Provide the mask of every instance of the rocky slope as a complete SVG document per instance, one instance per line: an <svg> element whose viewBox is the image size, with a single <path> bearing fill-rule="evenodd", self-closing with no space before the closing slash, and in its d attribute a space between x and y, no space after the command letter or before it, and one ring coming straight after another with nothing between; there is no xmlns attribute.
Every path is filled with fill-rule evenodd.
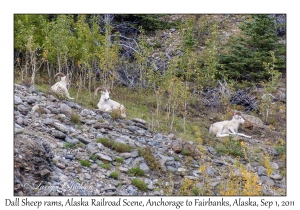
<svg viewBox="0 0 300 210"><path fill-rule="evenodd" d="M14 100L14 191L15 195L70 195L74 196L99 195L182 195L182 189L183 183L189 180L199 189L205 189L205 195L220 195L219 186L228 179L229 167L234 165L238 161L230 156L219 156L214 148L209 146L197 145L193 142L185 141L177 138L172 134L165 135L160 133L155 133L149 130L145 121L141 119L115 119L109 114L87 109L74 102L58 99L52 96L40 92L36 95L31 95L25 86L15 85ZM256 162L250 164L242 161L241 163L247 165L247 169L254 172L259 178L259 183L262 187L264 195L277 195L278 189L285 194L285 177L280 174L285 167L282 162L271 162L272 173L269 177L264 166ZM131 150L125 152L100 144L98 139L104 139L130 146ZM147 189L141 190L132 182L137 178L146 183ZM129 170L137 166L145 172L145 176L139 176ZM251 147L260 145L260 140L252 139L247 142ZM145 156L140 152L142 147L149 154ZM205 165L206 167L202 172L198 169ZM113 177L112 172L116 172L119 176ZM77 122L75 116L79 117ZM262 149L268 152L267 148ZM235 170L236 174L241 173Z"/></svg>

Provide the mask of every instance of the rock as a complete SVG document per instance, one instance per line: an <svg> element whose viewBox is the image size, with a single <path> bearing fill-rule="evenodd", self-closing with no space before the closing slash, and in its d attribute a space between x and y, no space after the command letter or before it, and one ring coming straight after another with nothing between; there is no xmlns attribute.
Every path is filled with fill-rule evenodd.
<svg viewBox="0 0 300 210"><path fill-rule="evenodd" d="M46 118L43 122L43 124L48 125L50 125L55 121L51 118Z"/></svg>
<svg viewBox="0 0 300 210"><path fill-rule="evenodd" d="M130 156L134 158L139 156L138 151L133 151L130 153L132 155Z"/></svg>
<svg viewBox="0 0 300 210"><path fill-rule="evenodd" d="M281 180L282 178L282 176L278 174L273 174L269 177L275 180Z"/></svg>
<svg viewBox="0 0 300 210"><path fill-rule="evenodd" d="M58 101L59 100L52 95L49 95L49 100L52 102Z"/></svg>
<svg viewBox="0 0 300 210"><path fill-rule="evenodd" d="M213 155L216 155L217 154L213 147L208 146L207 148L209 152Z"/></svg>
<svg viewBox="0 0 300 210"><path fill-rule="evenodd" d="M15 95L14 98L14 104L17 105L24 103L23 102L21 98Z"/></svg>
<svg viewBox="0 0 300 210"><path fill-rule="evenodd" d="M37 97L35 96L30 96L26 98L28 104L32 104L36 102L37 101Z"/></svg>
<svg viewBox="0 0 300 210"><path fill-rule="evenodd" d="M44 169L41 171L40 172L41 177L48 177L49 176L51 172L47 169Z"/></svg>
<svg viewBox="0 0 300 210"><path fill-rule="evenodd" d="M176 168L175 168L171 166L166 166L167 170L174 172L176 171Z"/></svg>
<svg viewBox="0 0 300 210"><path fill-rule="evenodd" d="M215 176L216 171L213 167L209 166L208 166L205 173L210 176L213 177Z"/></svg>
<svg viewBox="0 0 300 210"><path fill-rule="evenodd" d="M164 136L162 134L158 133L154 135L153 139L159 141L163 141L164 140Z"/></svg>
<svg viewBox="0 0 300 210"><path fill-rule="evenodd" d="M17 107L18 110L22 112L26 112L25 113L29 112L30 109L24 105L23 104L19 104Z"/></svg>
<svg viewBox="0 0 300 210"><path fill-rule="evenodd" d="M109 156L101 153L96 153L96 155L98 159L111 162L112 160L113 159Z"/></svg>
<svg viewBox="0 0 300 210"><path fill-rule="evenodd" d="M110 126L110 124L108 122L102 123L95 122L94 126L93 127L97 129L105 128L109 128Z"/></svg>
<svg viewBox="0 0 300 210"><path fill-rule="evenodd" d="M142 163L139 165L140 169L144 170L145 173L148 173L150 170L147 164L143 163Z"/></svg>
<svg viewBox="0 0 300 210"><path fill-rule="evenodd" d="M53 127L62 132L67 133L68 133L69 130L65 125L55 122L51 124Z"/></svg>
<svg viewBox="0 0 300 210"><path fill-rule="evenodd" d="M66 167L66 165L65 164L60 162L56 162L56 164L55 165L60 168L63 169L67 168Z"/></svg>
<svg viewBox="0 0 300 210"><path fill-rule="evenodd" d="M120 166L119 169L120 172L126 173L130 170L128 168Z"/></svg>
<svg viewBox="0 0 300 210"><path fill-rule="evenodd" d="M266 176L267 174L266 173L266 169L262 166L258 166L257 169L258 175L261 176Z"/></svg>
<svg viewBox="0 0 300 210"><path fill-rule="evenodd" d="M80 135L76 137L78 138L77 139L81 142L85 144L88 144L92 142L88 139Z"/></svg>
<svg viewBox="0 0 300 210"><path fill-rule="evenodd" d="M87 125L91 125L97 122L96 120L87 120L86 123Z"/></svg>
<svg viewBox="0 0 300 210"><path fill-rule="evenodd" d="M134 196L137 196L138 195L138 191L131 185L129 185L127 189L127 191L130 195Z"/></svg>
<svg viewBox="0 0 300 210"><path fill-rule="evenodd" d="M250 125L254 126L255 127L263 128L264 126L264 124L262 120L257 117L250 115L242 113L242 117L247 121L251 124Z"/></svg>
<svg viewBox="0 0 300 210"><path fill-rule="evenodd" d="M271 168L276 170L280 168L279 167L277 163L271 162Z"/></svg>
<svg viewBox="0 0 300 210"><path fill-rule="evenodd" d="M87 143L87 148L91 154L94 154L98 152L99 150L99 149L96 144L90 143L88 145Z"/></svg>
<svg viewBox="0 0 300 210"><path fill-rule="evenodd" d="M146 121L142 119L138 118L136 118L132 119L133 122L142 123L140 124L146 125Z"/></svg>
<svg viewBox="0 0 300 210"><path fill-rule="evenodd" d="M63 103L60 105L60 107L61 113L65 114L68 118L71 118L72 115L72 111L71 107L70 107L67 105Z"/></svg>
<svg viewBox="0 0 300 210"><path fill-rule="evenodd" d="M51 133L55 138L64 139L66 136L63 132L56 130L51 130Z"/></svg>
<svg viewBox="0 0 300 210"><path fill-rule="evenodd" d="M263 185L264 184L268 186L273 186L275 184L273 180L266 176L260 176L259 178Z"/></svg>
<svg viewBox="0 0 300 210"><path fill-rule="evenodd" d="M18 117L16 123L20 125L23 125L24 123L24 119L22 117Z"/></svg>
<svg viewBox="0 0 300 210"><path fill-rule="evenodd" d="M89 180L92 178L90 174L88 173L84 173L86 179Z"/></svg>
<svg viewBox="0 0 300 210"><path fill-rule="evenodd" d="M177 153L180 153L182 151L183 147L182 146L182 142L179 140L175 140L174 142L173 140L172 147L173 151Z"/></svg>
<svg viewBox="0 0 300 210"><path fill-rule="evenodd" d="M91 112L87 109L83 109L80 113L81 116L85 117L89 115L90 113Z"/></svg>
<svg viewBox="0 0 300 210"><path fill-rule="evenodd" d="M97 143L98 148L101 150L105 149L105 146L103 144L99 143Z"/></svg>
<svg viewBox="0 0 300 210"><path fill-rule="evenodd" d="M120 153L119 156L124 158L125 159L132 157L131 154L132 153Z"/></svg>

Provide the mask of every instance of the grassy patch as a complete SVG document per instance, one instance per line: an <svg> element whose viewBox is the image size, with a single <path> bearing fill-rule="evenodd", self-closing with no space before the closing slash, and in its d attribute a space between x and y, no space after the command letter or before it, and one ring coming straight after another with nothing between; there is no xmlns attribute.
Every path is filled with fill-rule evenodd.
<svg viewBox="0 0 300 210"><path fill-rule="evenodd" d="M135 168L131 168L129 171L130 174L135 176L136 175L140 176L144 176L145 173L143 169L142 171L142 169L138 167L134 167Z"/></svg>
<svg viewBox="0 0 300 210"><path fill-rule="evenodd" d="M111 167L111 164L107 163L108 164L101 164L99 165L100 167L108 170L111 169L112 165Z"/></svg>
<svg viewBox="0 0 300 210"><path fill-rule="evenodd" d="M109 176L110 177L114 179L118 179L119 175L119 173L115 171L113 172L111 172Z"/></svg>
<svg viewBox="0 0 300 210"><path fill-rule="evenodd" d="M80 123L80 119L79 115L74 112L72 112L71 118L71 122L75 124L79 124Z"/></svg>
<svg viewBox="0 0 300 210"><path fill-rule="evenodd" d="M97 160L97 156L95 154L91 154L89 158L94 161L96 161Z"/></svg>
<svg viewBox="0 0 300 210"><path fill-rule="evenodd" d="M83 166L90 167L91 163L87 160L80 160L80 164Z"/></svg>
<svg viewBox="0 0 300 210"><path fill-rule="evenodd" d="M159 171L161 168L161 166L159 162L157 161L152 153L151 147L149 146L148 146L144 148L139 148L138 151L139 155L143 157L146 160L147 164L151 170L154 170Z"/></svg>
<svg viewBox="0 0 300 210"><path fill-rule="evenodd" d="M124 158L123 157L119 157L114 160L118 163L122 163L120 164L124 163Z"/></svg>
<svg viewBox="0 0 300 210"><path fill-rule="evenodd" d="M64 148L67 149L74 149L76 147L73 143L65 142L64 144Z"/></svg>
<svg viewBox="0 0 300 210"><path fill-rule="evenodd" d="M130 152L132 148L127 144L123 144L123 143L116 142L107 138L100 138L96 141L99 143L100 143L109 148L112 149L116 150L118 152Z"/></svg>
<svg viewBox="0 0 300 210"><path fill-rule="evenodd" d="M148 191L147 184L143 181L139 179L133 179L132 181L132 185L136 186L139 190L144 191L148 192L146 191Z"/></svg>
<svg viewBox="0 0 300 210"><path fill-rule="evenodd" d="M240 157L244 158L244 154L242 150L243 148L241 145L241 143L239 141L233 140L231 136L230 136L226 139L224 139L223 143L218 143L215 148L216 152L220 155L230 155L234 157Z"/></svg>

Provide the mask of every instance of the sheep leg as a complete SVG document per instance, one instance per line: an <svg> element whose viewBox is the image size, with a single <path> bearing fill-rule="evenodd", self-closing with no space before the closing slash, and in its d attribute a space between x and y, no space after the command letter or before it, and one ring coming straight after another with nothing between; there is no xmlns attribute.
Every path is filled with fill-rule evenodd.
<svg viewBox="0 0 300 210"><path fill-rule="evenodd" d="M247 136L247 135L240 133L236 133L236 135L239 135L247 138L251 138L251 136Z"/></svg>
<svg viewBox="0 0 300 210"><path fill-rule="evenodd" d="M65 91L67 98L74 100L73 99L75 98L71 98L68 91L66 89Z"/></svg>

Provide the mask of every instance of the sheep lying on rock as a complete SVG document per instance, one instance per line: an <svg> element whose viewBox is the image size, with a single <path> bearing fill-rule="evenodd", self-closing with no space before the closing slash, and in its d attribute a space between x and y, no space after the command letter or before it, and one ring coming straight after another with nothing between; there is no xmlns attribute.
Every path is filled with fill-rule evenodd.
<svg viewBox="0 0 300 210"><path fill-rule="evenodd" d="M242 117L240 112L236 112L233 117L232 120L228 121L229 120L218 122L217 122L211 125L209 129L209 133L217 134L216 135L216 137L223 137L231 135L237 135L249 138L251 138L252 137L241 133L238 133L238 129L239 125L244 123L245 121Z"/></svg>
<svg viewBox="0 0 300 210"><path fill-rule="evenodd" d="M121 104L113 100L111 100L109 95L111 91L111 89L103 88L104 87L99 87L95 90L95 94L97 97L97 93L100 89L101 91L101 97L99 101L98 105L97 105L100 111L108 112L119 111L121 116L124 117L126 117L126 111L125 107Z"/></svg>

